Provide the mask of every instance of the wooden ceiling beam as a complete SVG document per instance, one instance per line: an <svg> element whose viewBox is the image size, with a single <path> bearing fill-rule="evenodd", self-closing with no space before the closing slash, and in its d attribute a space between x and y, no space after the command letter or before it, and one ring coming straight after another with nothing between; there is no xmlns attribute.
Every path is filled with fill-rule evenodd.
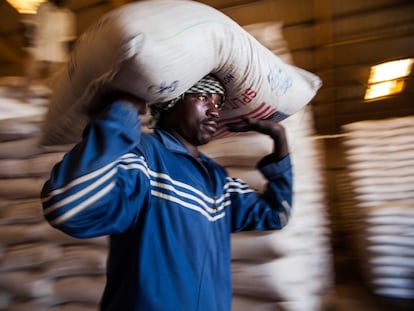
<svg viewBox="0 0 414 311"><path fill-rule="evenodd" d="M332 16L331 0L314 0L313 5L315 24L314 30L315 50L314 55L315 69L316 75L319 72L324 72L324 78L323 83L330 85L335 85L335 77L333 68L334 64L334 55L333 51L329 46L333 41ZM328 88L324 93L324 101L332 104L327 106L330 111L327 113L333 117L328 126L326 124L322 127L327 128L335 132L337 129L336 119L335 118L336 114L334 102L335 102L335 88ZM315 109L314 116L316 131L318 132L319 128L318 124L319 124L317 109ZM317 105L317 100L318 96L316 96L315 105Z"/></svg>

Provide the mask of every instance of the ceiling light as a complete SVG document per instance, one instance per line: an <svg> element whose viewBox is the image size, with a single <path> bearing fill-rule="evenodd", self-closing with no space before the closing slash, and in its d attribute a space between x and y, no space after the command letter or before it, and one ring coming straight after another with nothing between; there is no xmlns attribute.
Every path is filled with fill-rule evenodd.
<svg viewBox="0 0 414 311"><path fill-rule="evenodd" d="M410 58L412 59L407 59L392 61L384 63L371 67L370 76L368 82L369 84L392 80L404 77L409 75L411 71L412 66L414 59Z"/></svg>
<svg viewBox="0 0 414 311"><path fill-rule="evenodd" d="M371 67L370 75L368 81L368 86L365 95L364 100L371 100L377 98L382 98L386 96L395 94L400 93L404 89L405 83L404 78L410 75L412 67L414 61L413 57L408 59L405 59L393 61L388 62L377 65Z"/></svg>
<svg viewBox="0 0 414 311"><path fill-rule="evenodd" d="M365 94L365 100L367 100L382 97L399 93L403 90L405 83L405 81L401 79L397 80L395 80L382 82L373 84L368 86L368 87Z"/></svg>
<svg viewBox="0 0 414 311"><path fill-rule="evenodd" d="M7 0L8 3L12 6L21 14L35 14L40 3L47 1L45 0Z"/></svg>

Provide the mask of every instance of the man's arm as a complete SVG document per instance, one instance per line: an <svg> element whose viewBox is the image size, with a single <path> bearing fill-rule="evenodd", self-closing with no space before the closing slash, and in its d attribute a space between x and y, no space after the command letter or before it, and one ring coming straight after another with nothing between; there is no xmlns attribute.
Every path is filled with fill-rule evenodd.
<svg viewBox="0 0 414 311"><path fill-rule="evenodd" d="M257 165L257 167L268 181L264 193L260 194L252 192L233 197L234 207L232 211L232 218L233 232L248 230L270 230L283 228L287 223L290 217L291 211L293 191L293 177L289 152L288 144L284 127L272 120L259 120L248 118L244 118L237 122L228 125L229 131L238 132L255 131L271 137L274 142L274 149L272 153L264 157Z"/></svg>
<svg viewBox="0 0 414 311"><path fill-rule="evenodd" d="M139 144L141 132L141 125L136 107L129 101L122 99L112 104L86 127L82 141L75 146L52 170L50 178L45 184L41 193L44 215L47 221L53 226L72 236L84 238L121 232L130 226L136 219L139 209L145 201L148 188L148 179L146 163L144 158L138 154L130 152Z"/></svg>

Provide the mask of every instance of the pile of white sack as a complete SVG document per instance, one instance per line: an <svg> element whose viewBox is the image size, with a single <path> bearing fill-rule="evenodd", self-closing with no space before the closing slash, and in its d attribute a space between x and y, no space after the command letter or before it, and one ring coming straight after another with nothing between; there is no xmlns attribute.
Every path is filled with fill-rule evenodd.
<svg viewBox="0 0 414 311"><path fill-rule="evenodd" d="M287 226L280 231L236 233L232 236L233 304L233 311L273 311L277 310L298 311L320 310L333 283L333 273L329 222L323 176L323 160L318 140L313 139L313 123L310 109L304 109L282 122L287 130L294 170L294 200L292 217ZM272 151L273 143L271 139L264 135L252 133L232 136L216 140L204 147L203 151L225 167L231 175L242 179L259 191L263 189L265 180L255 167L257 162Z"/></svg>
<svg viewBox="0 0 414 311"><path fill-rule="evenodd" d="M343 127L345 137L343 142L346 150L348 190L352 199L347 203L348 227L353 234L353 246L365 281L376 295L393 300L399 300L401 304L408 306L414 302L414 116L364 121L348 124Z"/></svg>
<svg viewBox="0 0 414 311"><path fill-rule="evenodd" d="M30 99L26 102L19 101L21 90L10 86L10 78L7 82L2 79L0 87L0 310L17 311L41 311L45 310L58 311L68 310L73 311L89 311L96 310L105 282L105 267L107 247L106 238L83 240L73 239L54 229L44 220L39 196L42 185L46 180L54 163L60 160L64 151L69 150L70 146L66 145L47 147L39 145L39 139L47 103L47 99Z"/></svg>

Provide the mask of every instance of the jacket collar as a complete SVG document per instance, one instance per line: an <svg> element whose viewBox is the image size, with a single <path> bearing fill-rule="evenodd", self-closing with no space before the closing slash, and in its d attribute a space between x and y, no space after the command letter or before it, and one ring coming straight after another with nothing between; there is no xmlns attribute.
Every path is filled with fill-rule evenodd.
<svg viewBox="0 0 414 311"><path fill-rule="evenodd" d="M193 157L193 155L183 146L179 140L175 138L172 134L167 131L161 129L157 129L156 128L155 133L159 138L162 142L166 148L173 152L178 153L185 154L190 156ZM207 156L200 152L199 153L199 158L205 160L210 160Z"/></svg>
<svg viewBox="0 0 414 311"><path fill-rule="evenodd" d="M191 155L185 147L180 143L178 139L175 138L172 134L167 131L160 129L156 129L155 132L158 136L166 148L173 152L179 153L183 153Z"/></svg>

